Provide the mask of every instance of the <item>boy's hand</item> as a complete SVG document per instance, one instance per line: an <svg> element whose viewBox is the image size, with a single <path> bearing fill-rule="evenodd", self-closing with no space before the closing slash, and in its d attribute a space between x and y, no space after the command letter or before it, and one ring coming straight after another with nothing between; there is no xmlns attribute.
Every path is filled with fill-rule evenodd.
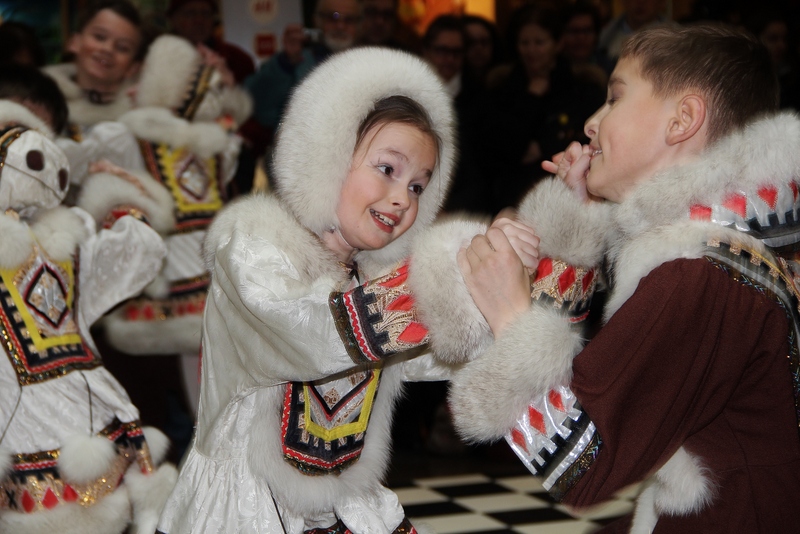
<svg viewBox="0 0 800 534"><path fill-rule="evenodd" d="M496 228L501 230L518 256L530 275L534 274L539 262L539 238L535 234L533 229L517 220L515 211L510 209L505 209L499 213L497 217L492 223L491 228Z"/></svg>
<svg viewBox="0 0 800 534"><path fill-rule="evenodd" d="M530 291L530 279L527 271L503 231L498 228L490 227L486 234L475 236L468 247L460 250L458 254L458 264L474 302L486 319L496 339L521 313L529 309L531 300Z"/></svg>
<svg viewBox="0 0 800 534"><path fill-rule="evenodd" d="M592 198L587 189L586 182L586 178L591 160L591 148L587 145L582 145L577 142L572 142L565 151L557 154L553 157L552 161L546 161L542 163L542 167L546 172L551 172L564 181L577 195L582 201L587 202Z"/></svg>

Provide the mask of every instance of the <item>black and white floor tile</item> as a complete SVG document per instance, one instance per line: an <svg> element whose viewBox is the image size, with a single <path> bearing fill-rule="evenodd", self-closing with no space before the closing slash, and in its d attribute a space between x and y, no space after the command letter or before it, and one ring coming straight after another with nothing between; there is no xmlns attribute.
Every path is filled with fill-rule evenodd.
<svg viewBox="0 0 800 534"><path fill-rule="evenodd" d="M526 474L511 476L492 477L482 474L468 474L440 477L416 478L406 482L393 484L392 488L398 495L408 517L415 522L423 522L440 534L470 533L475 534L581 534L590 533L621 516L631 512L636 492L634 488L621 494L618 498L594 509L578 513L560 504L554 503L542 486L538 478Z"/></svg>

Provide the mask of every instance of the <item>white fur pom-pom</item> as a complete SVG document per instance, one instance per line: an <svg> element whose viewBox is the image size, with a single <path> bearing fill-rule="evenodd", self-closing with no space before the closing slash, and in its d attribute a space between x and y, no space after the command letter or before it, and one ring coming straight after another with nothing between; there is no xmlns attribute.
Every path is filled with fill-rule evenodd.
<svg viewBox="0 0 800 534"><path fill-rule="evenodd" d="M165 434L155 427L147 426L142 428L145 438L150 450L150 454L154 465L158 465L162 463L170 446L170 440Z"/></svg>
<svg viewBox="0 0 800 534"><path fill-rule="evenodd" d="M98 478L108 471L117 455L116 446L104 437L73 434L64 440L59 457L59 470L65 480L76 483L86 483Z"/></svg>

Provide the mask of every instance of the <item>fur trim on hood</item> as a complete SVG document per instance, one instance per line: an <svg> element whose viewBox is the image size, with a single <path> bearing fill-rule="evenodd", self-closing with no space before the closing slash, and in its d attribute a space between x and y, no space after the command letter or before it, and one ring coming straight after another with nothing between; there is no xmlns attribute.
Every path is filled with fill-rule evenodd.
<svg viewBox="0 0 800 534"><path fill-rule="evenodd" d="M402 95L413 99L426 110L441 144L436 166L430 183L421 197L416 222L405 234L383 249L358 253L356 259L361 266L373 262L386 265L398 261L407 255L414 237L432 222L445 197L456 158L454 115L451 100L435 73L420 59L409 54L389 49L364 47L336 54L317 67L295 90L289 102L279 129L273 164L273 174L279 195L302 224L318 235L339 223L335 213L342 187L350 169L358 127L373 108L376 101L389 96Z"/></svg>
<svg viewBox="0 0 800 534"><path fill-rule="evenodd" d="M0 100L0 124L16 123L38 131L53 140L55 136L51 128L41 119L30 111L27 107L10 100Z"/></svg>
<svg viewBox="0 0 800 534"><path fill-rule="evenodd" d="M133 107L133 103L127 93L134 84L126 80L118 91L117 96L113 102L101 104L96 104L89 101L84 92L75 82L76 68L72 62L44 67L42 71L53 78L67 100L70 121L84 127L91 126L102 121L115 120Z"/></svg>

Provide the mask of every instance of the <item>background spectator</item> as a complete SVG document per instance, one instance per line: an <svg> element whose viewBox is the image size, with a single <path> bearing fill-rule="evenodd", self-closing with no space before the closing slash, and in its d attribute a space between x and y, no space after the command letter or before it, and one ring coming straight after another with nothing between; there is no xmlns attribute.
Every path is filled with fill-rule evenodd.
<svg viewBox="0 0 800 534"><path fill-rule="evenodd" d="M517 204L522 195L527 191L545 174L541 167L541 161L562 150L572 141L585 141L583 130L584 121L605 101L605 90L577 78L572 72L569 62L559 56L562 25L559 13L551 9L525 6L512 15L509 31L510 42L514 44L515 59L509 67L496 69L492 76L486 120L484 168L493 181L492 190L493 212Z"/></svg>
<svg viewBox="0 0 800 534"><path fill-rule="evenodd" d="M170 27L173 33L185 38L196 45L201 44L216 52L224 59L228 69L233 73L236 83L242 83L246 77L255 72L255 65L250 55L237 46L222 40L216 34L218 23L218 6L216 0L172 0L167 10Z"/></svg>

